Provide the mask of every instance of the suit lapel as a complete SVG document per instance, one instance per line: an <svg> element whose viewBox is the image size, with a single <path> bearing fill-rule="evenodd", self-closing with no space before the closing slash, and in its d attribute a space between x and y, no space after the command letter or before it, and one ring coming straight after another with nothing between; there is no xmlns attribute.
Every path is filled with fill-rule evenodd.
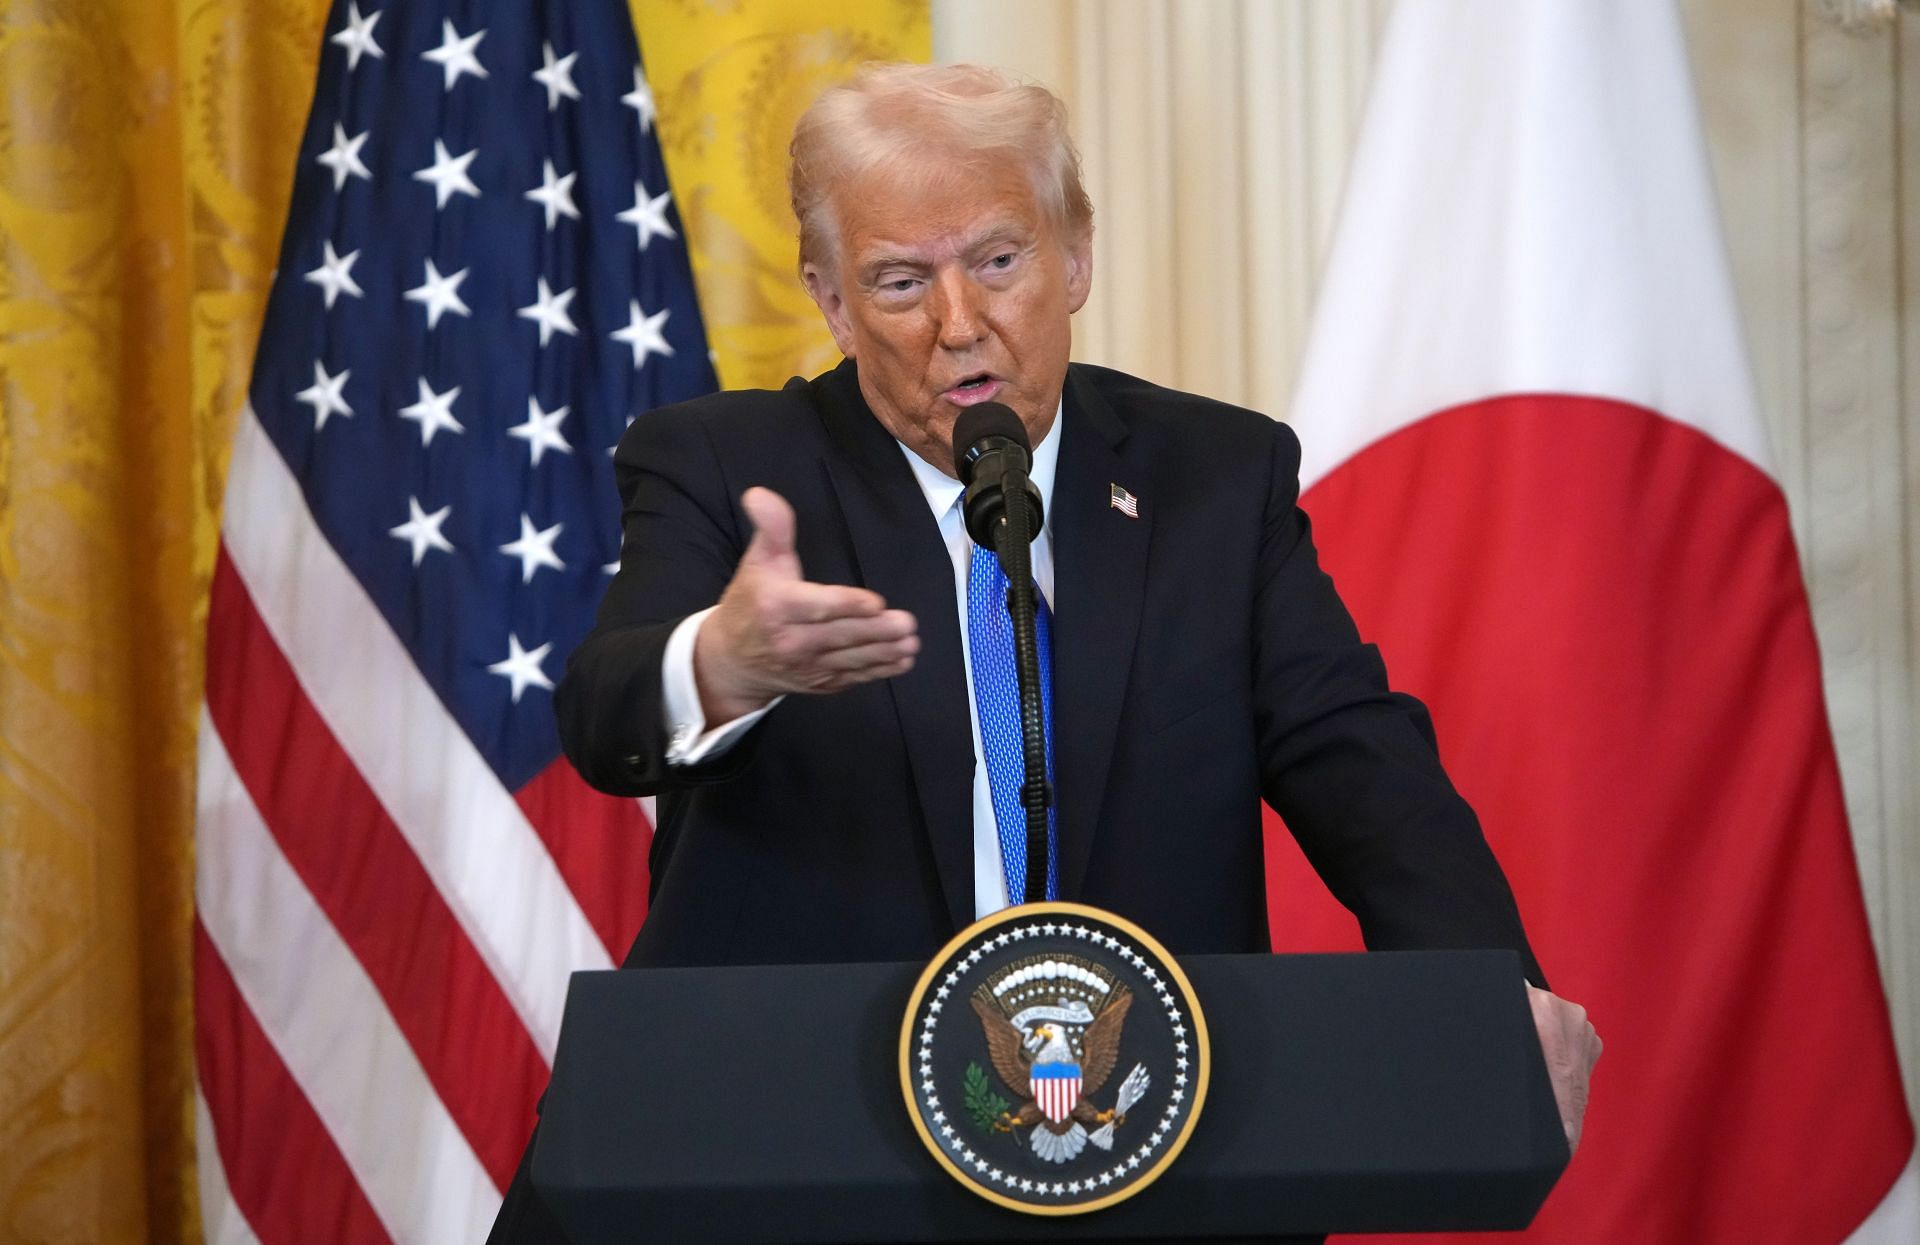
<svg viewBox="0 0 1920 1245"><path fill-rule="evenodd" d="M1138 519L1130 519L1111 505L1112 484L1138 491L1146 474L1121 456L1126 426L1078 370L1070 367L1066 389L1066 417L1051 506L1051 525L1055 566L1054 635L1054 736L1061 898L1078 900L1092 850L1140 623L1152 521L1151 497L1140 502Z"/></svg>
<svg viewBox="0 0 1920 1245"><path fill-rule="evenodd" d="M909 610L916 618L923 645L914 669L889 683L941 884L956 929L974 919L972 796L973 748L952 567L937 524L898 445L871 413L859 393L854 366L847 362L816 384L823 418L840 451L822 460L843 516L862 584L882 595L891 607Z"/></svg>

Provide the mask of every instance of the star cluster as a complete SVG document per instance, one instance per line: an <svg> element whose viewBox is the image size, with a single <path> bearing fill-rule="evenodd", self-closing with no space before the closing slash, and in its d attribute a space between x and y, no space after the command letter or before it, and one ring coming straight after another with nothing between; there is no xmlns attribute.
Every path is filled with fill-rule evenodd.
<svg viewBox="0 0 1920 1245"><path fill-rule="evenodd" d="M654 99L619 8L545 3L468 7L472 24L394 2L377 9L354 0L337 11L327 42L285 242L250 392L254 412L298 478L320 526L506 784L518 787L558 754L546 693L585 631L619 553L618 506L608 452L634 417L716 387L684 243L654 129Z"/></svg>

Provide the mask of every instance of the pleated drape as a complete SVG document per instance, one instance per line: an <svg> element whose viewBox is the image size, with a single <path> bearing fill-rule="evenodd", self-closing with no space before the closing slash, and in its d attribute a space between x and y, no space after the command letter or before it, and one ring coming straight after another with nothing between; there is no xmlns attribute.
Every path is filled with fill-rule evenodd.
<svg viewBox="0 0 1920 1245"><path fill-rule="evenodd" d="M179 1240L197 1236L192 1179L190 933L194 726L202 672L201 637L228 437L243 394L283 218L325 10L324 0L104 0L48 2L0 6L0 675L0 1239L30 1241Z"/></svg>

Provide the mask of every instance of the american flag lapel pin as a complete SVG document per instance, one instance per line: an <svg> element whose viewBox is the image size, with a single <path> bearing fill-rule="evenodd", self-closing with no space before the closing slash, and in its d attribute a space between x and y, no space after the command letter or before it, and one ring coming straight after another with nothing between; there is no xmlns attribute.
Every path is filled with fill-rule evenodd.
<svg viewBox="0 0 1920 1245"><path fill-rule="evenodd" d="M1110 506L1132 519L1139 518L1138 499L1125 488L1116 483L1110 483Z"/></svg>

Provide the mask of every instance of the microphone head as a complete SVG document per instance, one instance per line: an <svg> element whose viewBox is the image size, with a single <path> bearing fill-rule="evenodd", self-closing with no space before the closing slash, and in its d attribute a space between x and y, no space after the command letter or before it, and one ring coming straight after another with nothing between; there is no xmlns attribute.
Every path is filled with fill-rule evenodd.
<svg viewBox="0 0 1920 1245"><path fill-rule="evenodd" d="M954 426L953 447L956 476L963 482L971 482L973 464L985 447L980 443L991 438L1005 439L1020 447L1029 460L1032 452L1030 437L1021 419L1005 404L990 401L971 406L962 411Z"/></svg>

